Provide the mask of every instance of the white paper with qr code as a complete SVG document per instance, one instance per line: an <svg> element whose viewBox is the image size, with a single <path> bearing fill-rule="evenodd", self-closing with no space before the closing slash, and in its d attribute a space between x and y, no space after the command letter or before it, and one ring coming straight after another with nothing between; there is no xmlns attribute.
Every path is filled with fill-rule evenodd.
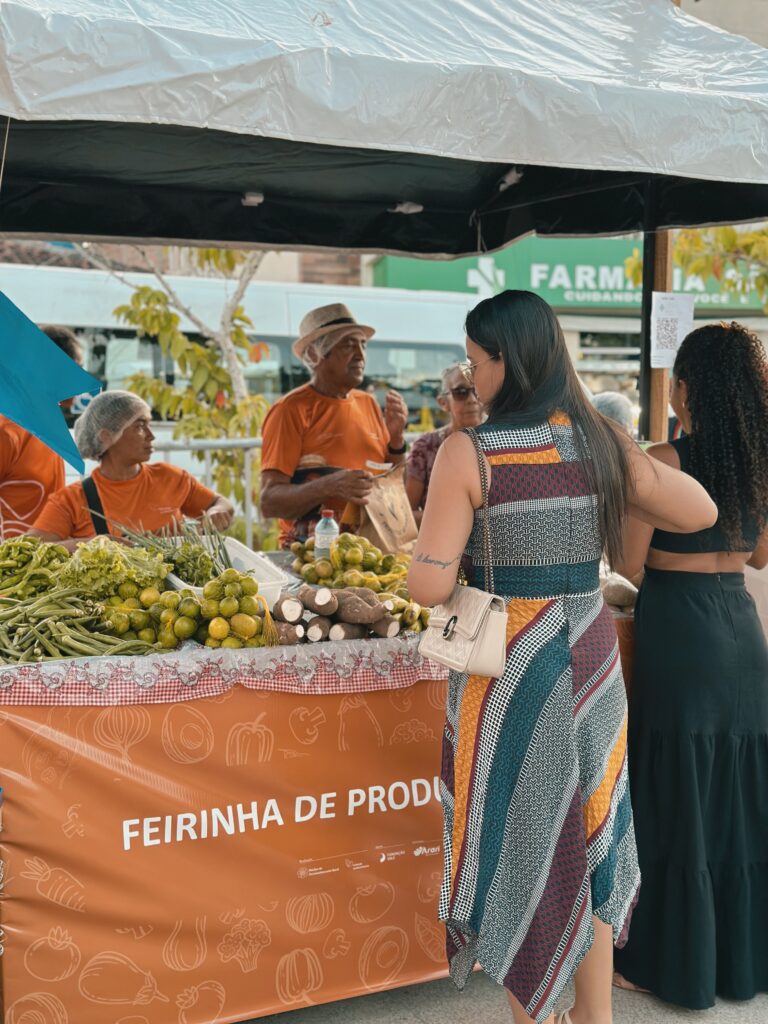
<svg viewBox="0 0 768 1024"><path fill-rule="evenodd" d="M651 336L651 368L669 368L673 366L678 349L684 338L693 328L694 295L654 291L652 295Z"/></svg>

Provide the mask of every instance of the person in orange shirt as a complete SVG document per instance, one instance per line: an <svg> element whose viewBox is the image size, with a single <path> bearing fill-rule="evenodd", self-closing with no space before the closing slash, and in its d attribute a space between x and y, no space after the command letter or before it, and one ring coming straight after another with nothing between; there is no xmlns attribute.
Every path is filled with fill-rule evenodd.
<svg viewBox="0 0 768 1024"><path fill-rule="evenodd" d="M75 440L83 457L100 461L90 477L64 488L51 496L29 533L45 540L70 542L108 533L119 536L121 526L134 530L157 531L178 521L184 516L197 519L206 512L217 529L226 529L232 521L233 507L225 498L204 486L185 470L166 463L150 463L154 438L151 429L151 410L143 400L126 391L106 391L95 397L75 424Z"/></svg>
<svg viewBox="0 0 768 1024"><path fill-rule="evenodd" d="M406 450L404 435L409 410L398 392L388 392L383 413L372 395L358 389L364 378L366 347L375 330L357 323L345 305L333 304L310 311L303 319L293 351L311 371L311 381L280 398L267 414L262 430L261 487L261 508L263 516L280 518L280 544L284 547L310 536L323 508L335 510L337 520L348 503L365 505L374 480L366 468L367 463L395 463L403 461Z"/></svg>
<svg viewBox="0 0 768 1024"><path fill-rule="evenodd" d="M64 460L34 435L4 416L0 416L0 542L25 533L32 525L51 494L65 486ZM82 365L82 350L76 335L65 326L45 325L40 328L63 352L79 365ZM64 410L72 404L70 399L60 404Z"/></svg>

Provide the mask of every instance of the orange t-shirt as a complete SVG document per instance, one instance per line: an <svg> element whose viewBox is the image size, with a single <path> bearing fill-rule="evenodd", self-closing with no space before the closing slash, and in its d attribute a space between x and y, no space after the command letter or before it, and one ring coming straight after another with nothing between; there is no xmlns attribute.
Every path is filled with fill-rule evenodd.
<svg viewBox="0 0 768 1024"><path fill-rule="evenodd" d="M167 463L142 464L138 474L130 480L118 481L108 479L96 468L92 474L107 519L135 530L155 531L180 519L183 514L194 518L200 516L216 499L215 493L200 483L187 471ZM35 528L63 539L92 537L95 532L93 522L81 483L77 482L61 490L50 498L34 524ZM119 530L110 525L109 532L119 534Z"/></svg>
<svg viewBox="0 0 768 1024"><path fill-rule="evenodd" d="M317 475L318 467L326 466L338 469L364 469L367 461L381 463L389 461L388 453L389 435L380 407L373 396L360 390L352 390L344 400L323 395L307 383L285 395L272 406L264 422L262 430L263 443L261 461L262 471L273 470L285 474L297 483L305 482ZM280 544L285 547L294 535L295 521L280 519ZM325 503L339 514L347 503L342 499L331 499ZM311 513L307 519L308 526L312 517Z"/></svg>
<svg viewBox="0 0 768 1024"><path fill-rule="evenodd" d="M65 474L63 460L35 436L5 417L0 415L0 541L25 533L31 527L51 494L65 486Z"/></svg>

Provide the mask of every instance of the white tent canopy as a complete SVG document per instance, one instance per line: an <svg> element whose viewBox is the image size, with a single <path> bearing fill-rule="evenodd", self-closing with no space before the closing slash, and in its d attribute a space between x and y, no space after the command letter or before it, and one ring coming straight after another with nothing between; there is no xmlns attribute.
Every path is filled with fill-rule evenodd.
<svg viewBox="0 0 768 1024"><path fill-rule="evenodd" d="M667 0L355 0L3 0L0 28L0 114L12 118L0 226L4 233L203 239L262 244L328 244L452 254L500 245L529 229L572 234L643 227L646 183L660 175L654 223L667 225L768 216L768 51L684 15ZM100 208L86 215L89 200Z"/></svg>

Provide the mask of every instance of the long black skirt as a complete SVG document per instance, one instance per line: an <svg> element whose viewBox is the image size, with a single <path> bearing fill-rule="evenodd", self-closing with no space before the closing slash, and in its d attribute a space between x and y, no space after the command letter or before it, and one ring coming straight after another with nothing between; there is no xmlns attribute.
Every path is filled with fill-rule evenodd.
<svg viewBox="0 0 768 1024"><path fill-rule="evenodd" d="M629 775L642 882L627 945L616 953L616 968L629 980L667 1001L697 1010L713 1005L716 995L743 1001L768 988L768 647L753 601L745 588L743 574L707 574L647 570L637 605L634 678L629 715Z"/></svg>

